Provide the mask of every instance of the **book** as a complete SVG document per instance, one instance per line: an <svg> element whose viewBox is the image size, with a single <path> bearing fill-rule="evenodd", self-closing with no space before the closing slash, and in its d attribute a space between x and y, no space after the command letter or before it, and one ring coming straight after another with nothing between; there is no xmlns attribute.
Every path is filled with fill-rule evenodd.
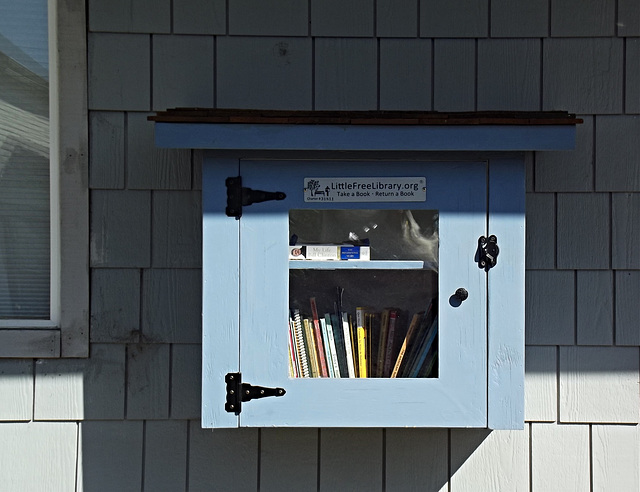
<svg viewBox="0 0 640 492"><path fill-rule="evenodd" d="M322 337L321 327L320 327L316 302L315 297L311 297L310 302L315 342L316 353L319 371L319 375L322 377L327 377L329 376L328 372L327 361L324 348L324 341Z"/></svg>
<svg viewBox="0 0 640 492"><path fill-rule="evenodd" d="M324 317L328 316L330 317L333 330L339 369L341 377L345 378L349 377L348 367L345 344L344 341L344 333L341 319L335 314L331 314L327 313Z"/></svg>
<svg viewBox="0 0 640 492"><path fill-rule="evenodd" d="M434 318L437 304L436 304L435 300L432 300L421 318L419 326L413 336L413 340L404 357L404 361L401 366L400 371L397 377L407 377L416 360L417 355L419 352Z"/></svg>
<svg viewBox="0 0 640 492"><path fill-rule="evenodd" d="M365 326L365 316L366 312L364 307L356 307L356 334L358 350L358 376L361 378L367 378L367 338Z"/></svg>
<svg viewBox="0 0 640 492"><path fill-rule="evenodd" d="M297 369L297 365L295 351L295 345L293 341L293 330L291 320L291 318L289 323L288 338L289 360L289 377L294 378L298 377Z"/></svg>
<svg viewBox="0 0 640 492"><path fill-rule="evenodd" d="M346 360L348 371L348 378L354 378L356 377L354 360L353 355L351 333L348 312L341 312L342 327L344 340Z"/></svg>
<svg viewBox="0 0 640 492"><path fill-rule="evenodd" d="M412 378L416 378L420 372L421 369L427 359L428 354L430 353L433 342L437 333L438 325L438 317L436 315L419 348L411 368L409 368L406 377Z"/></svg>
<svg viewBox="0 0 640 492"><path fill-rule="evenodd" d="M317 356L317 351L312 326L311 320L309 318L305 318L302 320L303 324L303 330L305 337L305 345L309 362L311 377L320 377L320 370L318 361Z"/></svg>
<svg viewBox="0 0 640 492"><path fill-rule="evenodd" d="M378 346L378 353L376 367L376 377L383 377L383 373L386 347L387 342L387 338L389 317L390 309L384 309L381 314L380 327L379 341Z"/></svg>
<svg viewBox="0 0 640 492"><path fill-rule="evenodd" d="M289 260L305 260L328 261L370 261L370 246L354 245L345 244L341 245L334 244L332 245L315 245L307 244L305 245L297 245L289 246Z"/></svg>
<svg viewBox="0 0 640 492"><path fill-rule="evenodd" d="M323 322L326 330L329 347L329 351L332 364L333 371L333 377L337 378L341 378L341 373L338 358L338 354L335 339L333 328L330 315L327 312L321 322Z"/></svg>
<svg viewBox="0 0 640 492"><path fill-rule="evenodd" d="M398 316L398 312L396 309L392 309L389 313L389 320L387 334L387 340L385 350L384 360L383 377L390 377L392 366L391 368L394 352L394 346Z"/></svg>
<svg viewBox="0 0 640 492"><path fill-rule="evenodd" d="M296 351L298 355L300 368L300 376L307 378L311 376L310 372L308 359L306 349L305 339L300 313L298 309L295 309L293 313L293 320L295 337Z"/></svg>
<svg viewBox="0 0 640 492"><path fill-rule="evenodd" d="M390 376L392 378L396 378L398 375L408 346L413 340L415 331L420 324L421 319L425 313L421 312L413 315L410 325L399 352L395 363Z"/></svg>

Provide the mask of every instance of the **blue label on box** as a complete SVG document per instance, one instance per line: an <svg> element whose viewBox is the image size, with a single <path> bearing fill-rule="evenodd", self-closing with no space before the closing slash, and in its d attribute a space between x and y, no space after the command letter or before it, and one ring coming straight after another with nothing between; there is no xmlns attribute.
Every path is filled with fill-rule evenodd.
<svg viewBox="0 0 640 492"><path fill-rule="evenodd" d="M360 246L342 246L340 249L340 259L343 260L356 259L360 259Z"/></svg>

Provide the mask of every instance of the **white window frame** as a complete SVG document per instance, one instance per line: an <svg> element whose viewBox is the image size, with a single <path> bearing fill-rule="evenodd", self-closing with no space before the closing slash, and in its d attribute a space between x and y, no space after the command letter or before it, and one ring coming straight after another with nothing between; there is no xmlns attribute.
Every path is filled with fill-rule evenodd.
<svg viewBox="0 0 640 492"><path fill-rule="evenodd" d="M88 149L86 20L84 0L48 0L49 52L50 135L51 205L50 209L51 231L51 304L49 320L5 320L0 325L0 357L28 358L59 357L87 357L89 352L89 234Z"/></svg>

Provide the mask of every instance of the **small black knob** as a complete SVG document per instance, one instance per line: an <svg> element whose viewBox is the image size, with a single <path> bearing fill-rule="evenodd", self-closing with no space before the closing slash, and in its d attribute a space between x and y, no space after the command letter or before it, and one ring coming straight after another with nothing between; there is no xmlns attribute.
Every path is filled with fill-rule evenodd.
<svg viewBox="0 0 640 492"><path fill-rule="evenodd" d="M462 288L458 288L454 294L455 298L459 300L460 302L465 301L468 297L468 292L466 289Z"/></svg>

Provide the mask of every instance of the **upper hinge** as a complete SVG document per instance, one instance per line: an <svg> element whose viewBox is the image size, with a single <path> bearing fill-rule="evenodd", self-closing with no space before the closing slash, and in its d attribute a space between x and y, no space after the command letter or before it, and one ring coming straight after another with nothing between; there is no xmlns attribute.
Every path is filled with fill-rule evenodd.
<svg viewBox="0 0 640 492"><path fill-rule="evenodd" d="M227 200L226 215L238 219L242 216L242 207L261 202L272 200L283 200L287 196L282 192L271 192L256 190L250 188L242 187L242 176L228 177L225 182L227 189Z"/></svg>
<svg viewBox="0 0 640 492"><path fill-rule="evenodd" d="M225 376L226 388L226 396L225 411L240 415L242 402L272 396L278 397L282 396L287 392L282 388L269 388L258 386L254 386L250 384L241 382L241 373L229 373Z"/></svg>

